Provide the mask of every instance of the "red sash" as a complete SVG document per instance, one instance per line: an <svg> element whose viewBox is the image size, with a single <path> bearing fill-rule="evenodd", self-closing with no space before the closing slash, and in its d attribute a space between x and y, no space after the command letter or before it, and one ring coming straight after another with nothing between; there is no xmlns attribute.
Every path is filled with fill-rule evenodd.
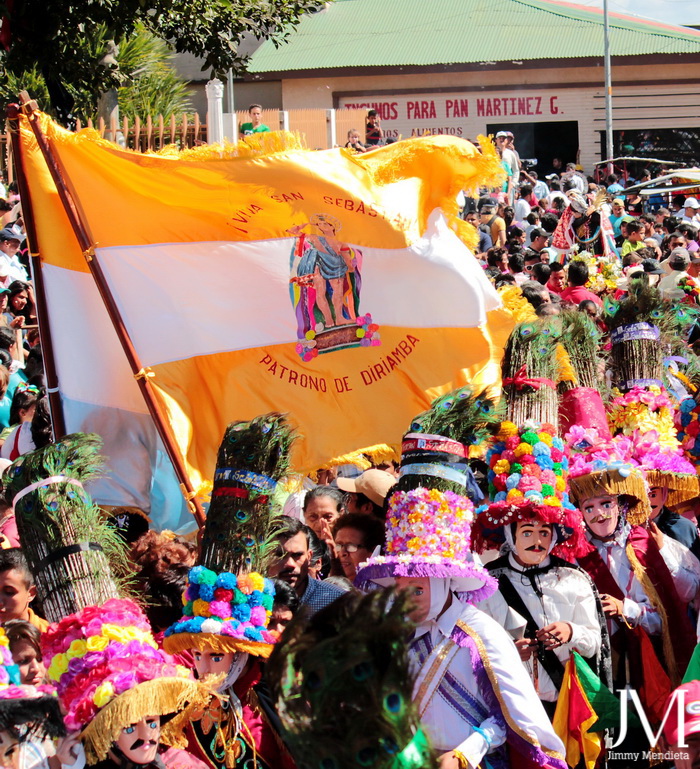
<svg viewBox="0 0 700 769"><path fill-rule="evenodd" d="M17 427L14 438L13 447L9 456L10 461L14 461L19 458L20 454L19 447L20 434L22 425L21 424Z"/></svg>
<svg viewBox="0 0 700 769"><path fill-rule="evenodd" d="M647 573L662 602L667 615L669 626L672 631L673 647L679 673L682 676L688 665L696 644L696 634L688 616L688 605L680 599L672 576L649 530L642 526L633 526L628 539L640 563Z"/></svg>
<svg viewBox="0 0 700 769"><path fill-rule="evenodd" d="M611 637L612 644L618 652L627 654L630 676L629 685L637 690L646 713L652 723L659 723L663 717L665 703L671 691L670 681L646 632L641 627L629 628L621 622L621 629ZM626 597L597 550L593 548L592 552L578 559L579 563L589 574L600 594L608 594L621 601Z"/></svg>

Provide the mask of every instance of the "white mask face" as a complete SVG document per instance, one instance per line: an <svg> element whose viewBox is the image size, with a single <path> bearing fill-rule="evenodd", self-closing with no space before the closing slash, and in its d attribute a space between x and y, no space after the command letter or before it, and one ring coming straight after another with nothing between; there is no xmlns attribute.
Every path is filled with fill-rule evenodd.
<svg viewBox="0 0 700 769"><path fill-rule="evenodd" d="M603 540L610 539L615 533L619 519L620 512L617 496L604 495L585 500L580 507L587 527L596 538Z"/></svg>

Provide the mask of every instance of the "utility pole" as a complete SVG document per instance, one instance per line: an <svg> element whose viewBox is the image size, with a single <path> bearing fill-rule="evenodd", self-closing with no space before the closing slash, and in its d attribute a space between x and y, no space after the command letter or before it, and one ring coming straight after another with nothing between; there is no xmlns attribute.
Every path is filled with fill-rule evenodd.
<svg viewBox="0 0 700 769"><path fill-rule="evenodd" d="M608 7L608 0L604 0L603 6L604 24L604 60L605 82L605 107L606 129L606 152L608 161L613 158L613 133L612 110L612 93L611 72ZM608 173L613 173L613 164L608 162Z"/></svg>

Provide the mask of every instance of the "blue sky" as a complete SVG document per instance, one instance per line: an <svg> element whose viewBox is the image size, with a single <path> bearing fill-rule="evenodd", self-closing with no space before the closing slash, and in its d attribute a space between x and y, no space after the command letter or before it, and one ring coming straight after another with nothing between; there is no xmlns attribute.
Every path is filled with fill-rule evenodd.
<svg viewBox="0 0 700 769"><path fill-rule="evenodd" d="M700 4L695 0L609 0L609 11L627 13L652 19L661 20L667 23L682 25L700 25ZM572 0L579 4L603 8L603 0Z"/></svg>

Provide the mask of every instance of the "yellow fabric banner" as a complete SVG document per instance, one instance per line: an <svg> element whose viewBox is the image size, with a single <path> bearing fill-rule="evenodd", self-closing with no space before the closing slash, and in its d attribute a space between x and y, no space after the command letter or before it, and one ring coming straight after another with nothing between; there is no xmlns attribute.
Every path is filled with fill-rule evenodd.
<svg viewBox="0 0 700 769"><path fill-rule="evenodd" d="M408 140L356 157L343 150L313 152L295 149L256 154L250 147L207 147L170 156L143 155L121 149L89 132L69 134L41 115L41 125L95 248L95 253L141 363L156 374L149 381L165 409L195 487L205 487L213 472L217 447L227 423L273 410L289 413L302 436L293 459L297 470L310 471L337 455L379 443L397 443L413 417L435 397L463 384L499 387L502 346L514 323L463 240L475 231L456 218L458 192L498 179L501 166L486 139L484 155L467 141L441 136ZM75 251L51 247L47 216L38 221L45 267L67 285L89 278ZM25 121L21 140L35 153L34 141ZM279 149L284 137L265 138ZM30 185L41 183L30 170Z"/></svg>

